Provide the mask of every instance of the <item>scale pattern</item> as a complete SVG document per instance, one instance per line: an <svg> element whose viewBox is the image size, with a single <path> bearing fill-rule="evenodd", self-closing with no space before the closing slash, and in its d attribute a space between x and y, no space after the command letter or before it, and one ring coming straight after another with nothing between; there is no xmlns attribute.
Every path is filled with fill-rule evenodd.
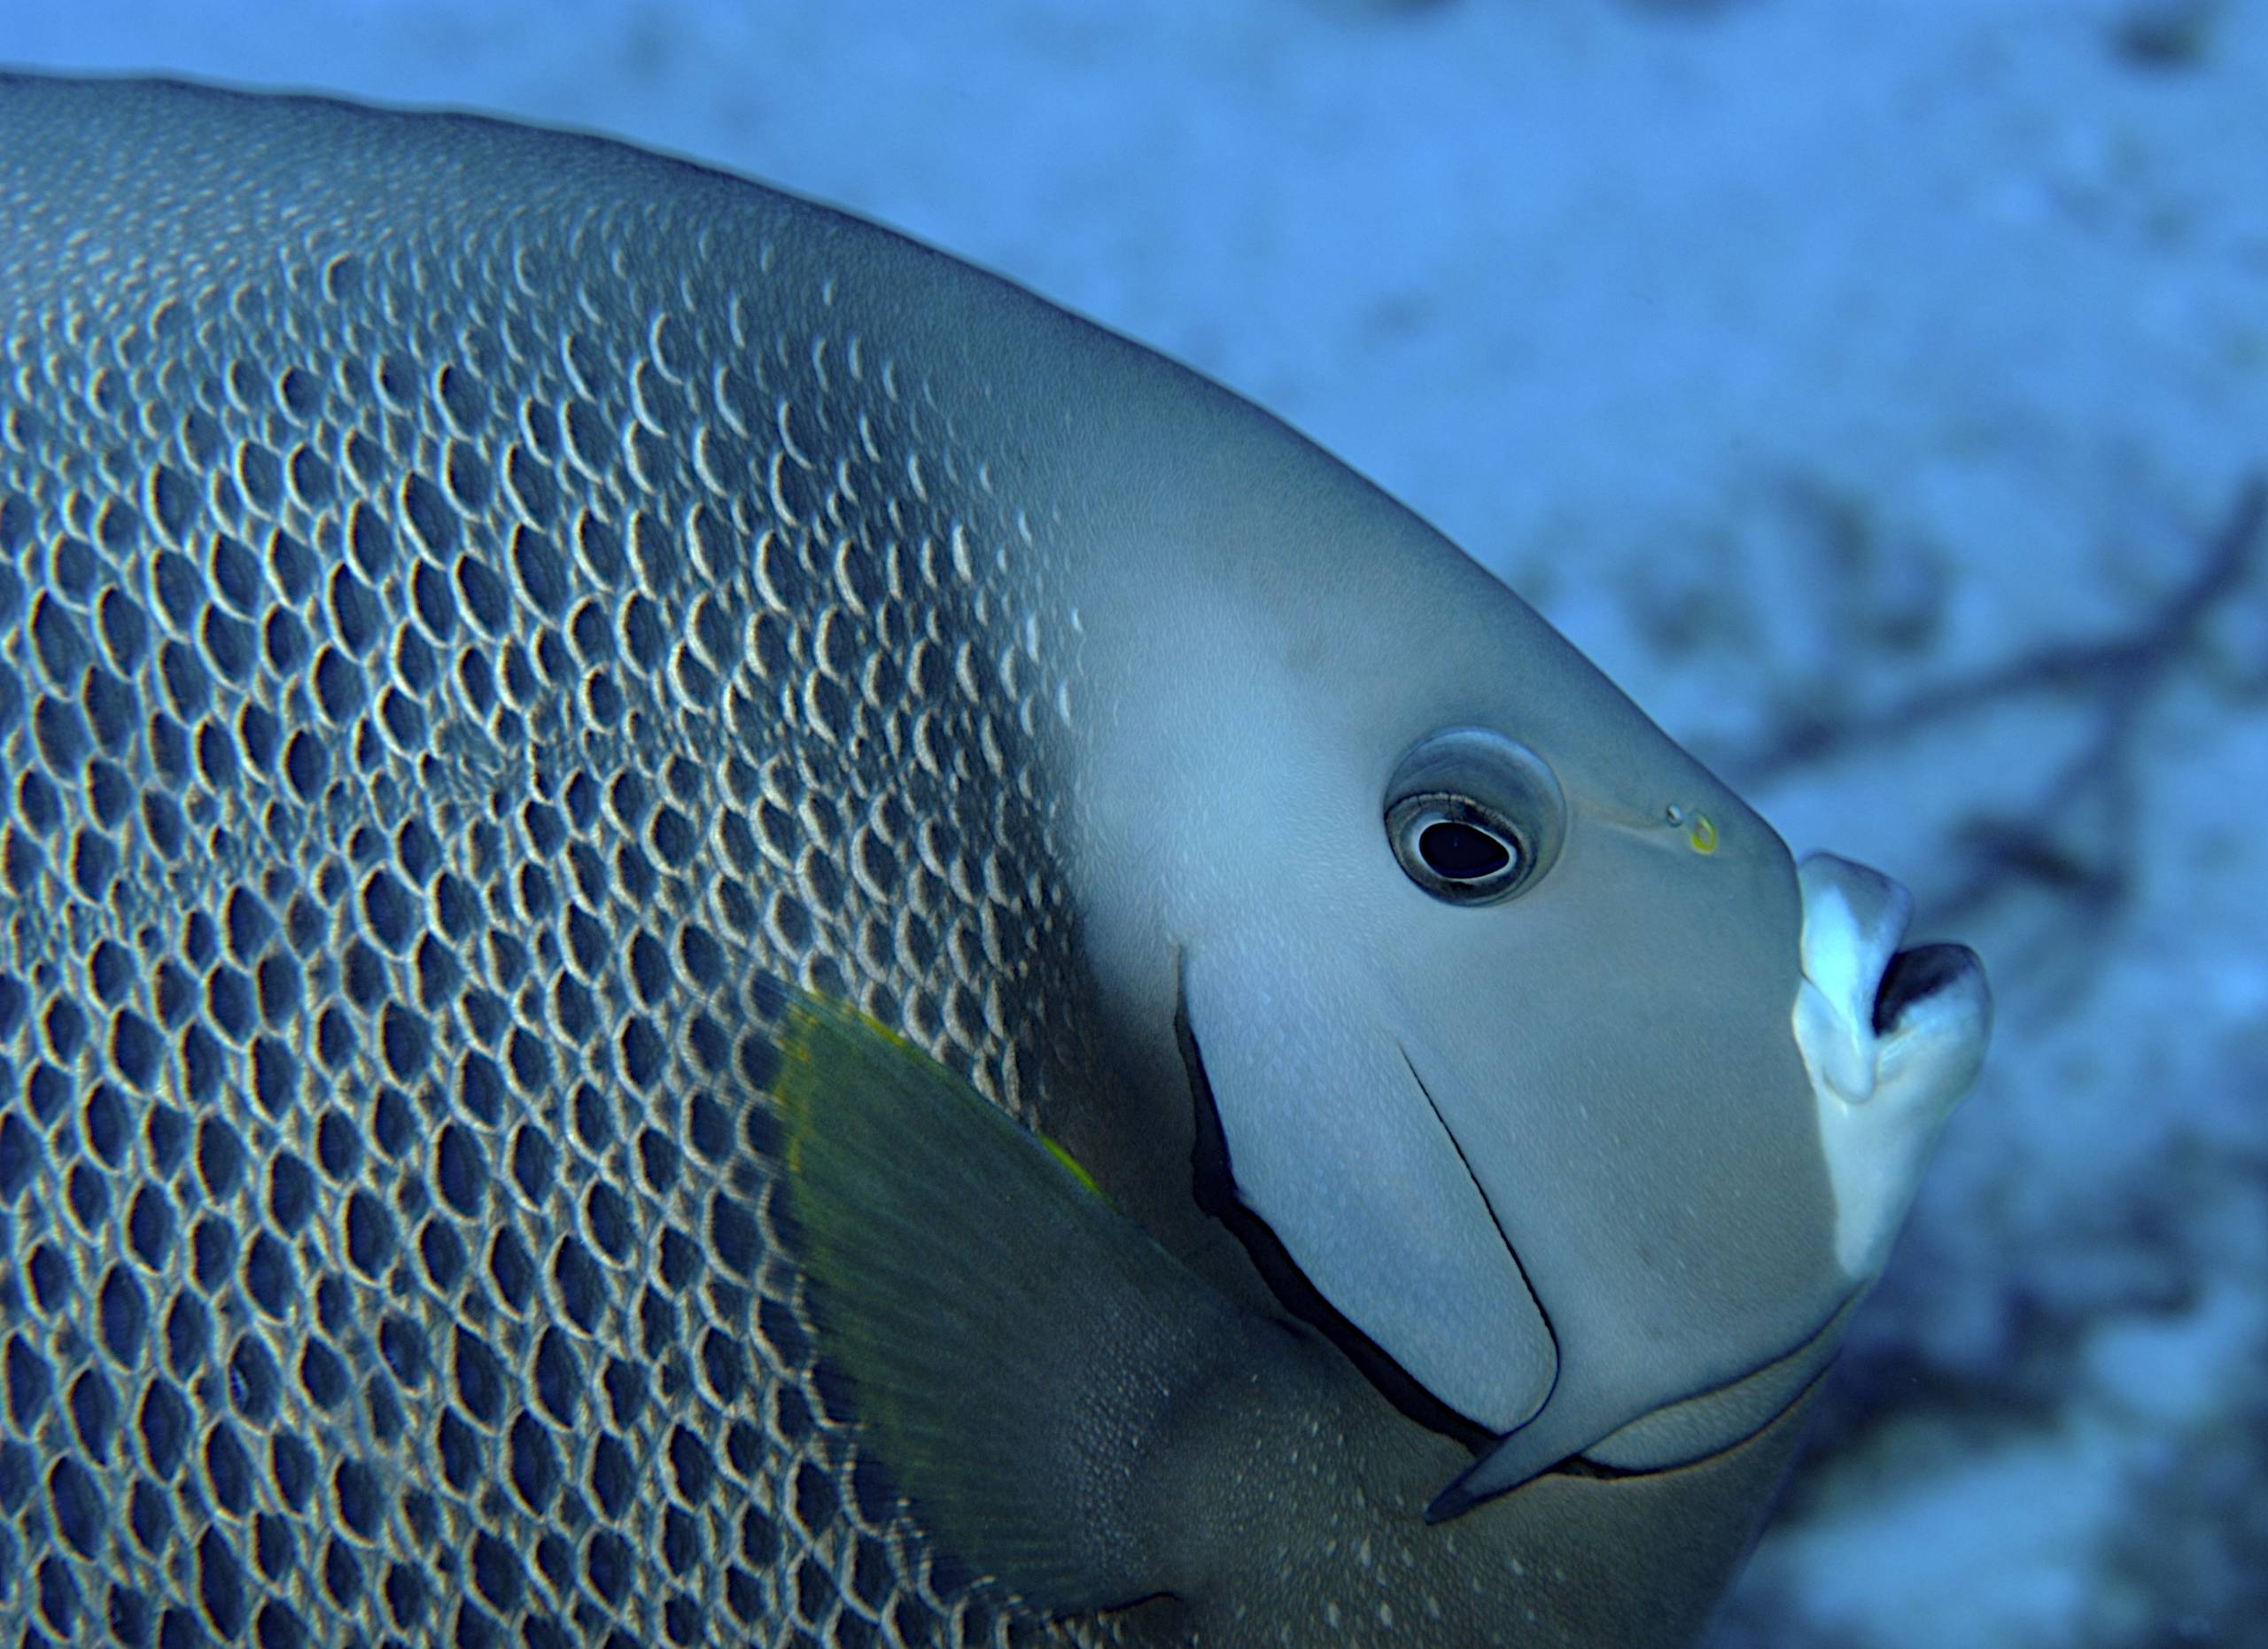
<svg viewBox="0 0 2268 1649"><path fill-rule="evenodd" d="M12 1641L990 1643L1028 1630L923 1542L843 1423L780 1229L760 1090L786 984L852 999L1021 1109L1037 1038L1068 1009L1067 911L1051 862L1045 745L1067 718L1075 664L1027 517L991 489L995 454L972 447L888 333L893 293L858 305L867 229L748 185L594 142L465 122L151 88L0 87L0 1614Z"/></svg>

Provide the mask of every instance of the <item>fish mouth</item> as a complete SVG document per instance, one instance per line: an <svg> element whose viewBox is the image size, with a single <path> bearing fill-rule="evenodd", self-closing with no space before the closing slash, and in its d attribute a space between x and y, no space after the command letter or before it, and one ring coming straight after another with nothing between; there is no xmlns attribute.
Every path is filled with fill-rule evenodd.
<svg viewBox="0 0 2268 1649"><path fill-rule="evenodd" d="M1930 1000L1964 988L1969 976L1981 973L1981 962L1972 949L1957 944L1938 943L1892 953L1875 990L1871 1023L1877 1038L1893 1034L1909 1008L1922 1011Z"/></svg>
<svg viewBox="0 0 2268 1649"><path fill-rule="evenodd" d="M1916 1186L1930 1147L1952 1108L1972 1085L1990 1038L1991 999L1981 961L1969 947L1945 943L1900 949L1912 915L1913 899L1903 885L1863 865L1825 853L1807 856L1797 868L1802 905L1801 973L1792 1018L1795 1039L1812 1085L1835 1205L1837 1263L1862 1287L1877 1276Z"/></svg>

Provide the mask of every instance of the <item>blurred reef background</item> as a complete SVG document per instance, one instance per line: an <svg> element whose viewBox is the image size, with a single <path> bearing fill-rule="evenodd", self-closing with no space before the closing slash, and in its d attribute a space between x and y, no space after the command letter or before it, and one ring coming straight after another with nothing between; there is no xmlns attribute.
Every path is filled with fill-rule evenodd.
<svg viewBox="0 0 2268 1649"><path fill-rule="evenodd" d="M1715 1649L2094 1649L2268 1644L2268 0L214 0L0 6L0 63L173 74L481 110L596 129L750 174L899 226L1189 362L1279 413L1407 501L1498 571L1804 848L1832 845L1912 884L1926 929L1977 944L2002 997L1994 1062L1952 1126L1891 1272L1841 1359L1807 1459L1714 1635Z"/></svg>

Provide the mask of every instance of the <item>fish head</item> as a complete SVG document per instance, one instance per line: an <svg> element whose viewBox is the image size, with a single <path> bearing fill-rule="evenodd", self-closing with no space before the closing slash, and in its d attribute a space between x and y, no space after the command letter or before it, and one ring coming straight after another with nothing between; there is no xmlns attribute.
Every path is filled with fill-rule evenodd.
<svg viewBox="0 0 2268 1649"><path fill-rule="evenodd" d="M1810 1386L1884 1259L1938 1123L1977 1072L1990 1011L1980 967L1959 947L1899 950L1909 904L1889 879L1833 858L1797 864L1778 835L1507 588L1425 529L1385 523L1404 553L1304 564L1292 552L1223 578L1150 645L1181 660L1128 703L1162 741L1118 752L1124 805L1149 821L1115 866L1122 895L1146 900L1153 952L1173 957L1183 1057L1197 1099L1200 1193L1209 1157L1223 1213L1283 1298L1338 1338L1418 1418L1466 1435L1480 1458L1433 1508L1444 1516L1580 1455L1613 1469L1648 1470L1703 1458L1751 1436Z"/></svg>

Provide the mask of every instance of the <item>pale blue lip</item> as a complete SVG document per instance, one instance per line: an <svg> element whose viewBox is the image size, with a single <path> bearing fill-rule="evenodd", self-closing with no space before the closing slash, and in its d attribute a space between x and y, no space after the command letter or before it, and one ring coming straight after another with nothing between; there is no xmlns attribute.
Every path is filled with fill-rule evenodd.
<svg viewBox="0 0 2268 1649"><path fill-rule="evenodd" d="M1989 1040L1992 1005L1982 963L1967 947L1942 945L1900 950L1913 904L1904 887L1872 868L1830 854L1814 852L1800 861L1802 979L1791 1013L1794 1038L1810 1078L1835 1206L1836 1256L1844 1271L1862 1288L1878 1274L1915 1192L1936 1132L1975 1079Z"/></svg>

